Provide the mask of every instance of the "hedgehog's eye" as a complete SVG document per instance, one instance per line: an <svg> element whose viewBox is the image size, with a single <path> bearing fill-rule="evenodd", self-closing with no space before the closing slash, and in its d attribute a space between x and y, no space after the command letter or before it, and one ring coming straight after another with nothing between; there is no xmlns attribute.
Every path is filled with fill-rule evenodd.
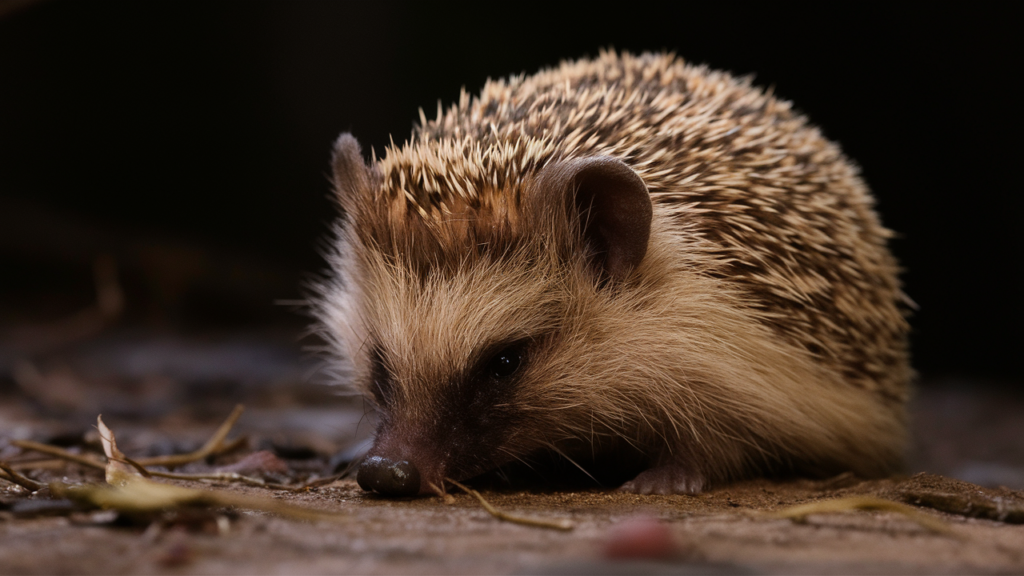
<svg viewBox="0 0 1024 576"><path fill-rule="evenodd" d="M487 365L486 371L489 376L496 379L505 379L510 377L518 371L523 361L523 351L521 346L510 346L500 351L491 358Z"/></svg>

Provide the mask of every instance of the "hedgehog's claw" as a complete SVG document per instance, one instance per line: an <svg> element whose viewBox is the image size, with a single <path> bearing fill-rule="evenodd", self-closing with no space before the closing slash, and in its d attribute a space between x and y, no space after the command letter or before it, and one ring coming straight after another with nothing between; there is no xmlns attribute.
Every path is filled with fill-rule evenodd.
<svg viewBox="0 0 1024 576"><path fill-rule="evenodd" d="M677 464L671 464L653 467L642 472L634 479L620 487L618 491L640 494L658 494L662 495L677 494L699 494L703 489L705 482L704 476L698 472L691 470Z"/></svg>

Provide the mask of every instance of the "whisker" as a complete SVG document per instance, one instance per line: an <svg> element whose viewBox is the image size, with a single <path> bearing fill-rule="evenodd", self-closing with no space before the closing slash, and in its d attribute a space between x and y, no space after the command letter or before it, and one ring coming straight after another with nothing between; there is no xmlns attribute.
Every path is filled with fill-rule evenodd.
<svg viewBox="0 0 1024 576"><path fill-rule="evenodd" d="M601 484L594 476L578 463L567 455L560 449L551 442L545 442L544 444L553 451L560 456L572 464L597 484Z"/></svg>

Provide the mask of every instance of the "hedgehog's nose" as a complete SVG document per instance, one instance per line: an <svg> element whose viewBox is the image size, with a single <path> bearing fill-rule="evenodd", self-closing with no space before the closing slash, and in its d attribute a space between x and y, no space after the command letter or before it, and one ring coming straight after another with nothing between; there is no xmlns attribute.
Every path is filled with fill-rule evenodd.
<svg viewBox="0 0 1024 576"><path fill-rule="evenodd" d="M419 471L411 462L403 460L396 462L380 456L372 456L364 460L360 466L357 475L357 481L360 487L367 491L376 492L385 496L411 496L419 493L421 481Z"/></svg>

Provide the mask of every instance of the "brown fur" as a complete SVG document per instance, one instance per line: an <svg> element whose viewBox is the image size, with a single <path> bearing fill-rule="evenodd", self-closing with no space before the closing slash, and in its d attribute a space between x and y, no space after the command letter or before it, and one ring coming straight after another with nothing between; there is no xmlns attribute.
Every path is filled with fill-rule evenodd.
<svg viewBox="0 0 1024 576"><path fill-rule="evenodd" d="M462 96L456 106L417 127L412 140L365 167L354 139L343 135L336 150L335 179L344 214L332 263L338 278L323 287L318 309L324 328L358 388L381 404L382 422L374 452L413 461L429 483L448 475L467 477L544 450L611 458L629 449L645 456L652 471L626 487L638 491L700 491L702 484L783 469L880 475L896 465L901 457L910 370L896 264L885 247L891 233L880 225L869 194L851 162L788 104L727 74L685 64L671 55L605 54L530 76L488 82L479 97ZM545 199L544 167L599 156L626 164L642 179L654 207L649 237L635 264L605 277L595 273L594 252L579 235L587 216ZM473 367L508 342L524 343L525 364L510 389L489 391Z"/></svg>

